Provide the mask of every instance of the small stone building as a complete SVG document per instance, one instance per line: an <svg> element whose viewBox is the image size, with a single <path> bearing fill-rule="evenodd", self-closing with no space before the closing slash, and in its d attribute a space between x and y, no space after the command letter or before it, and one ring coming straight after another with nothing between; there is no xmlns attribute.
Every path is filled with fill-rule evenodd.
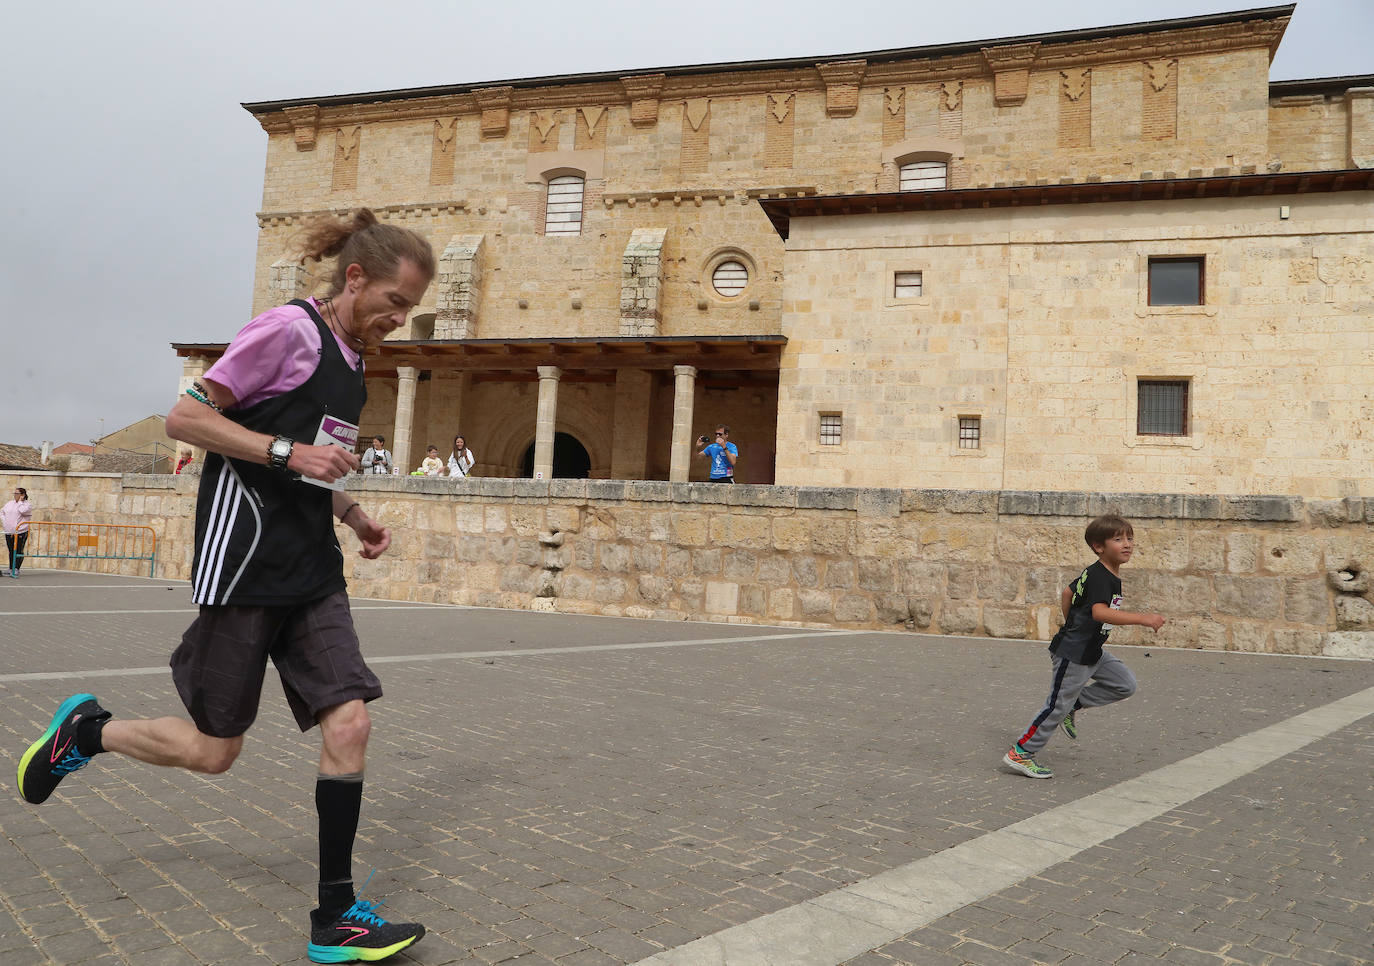
<svg viewBox="0 0 1374 966"><path fill-rule="evenodd" d="M285 257L306 218L365 206L430 238L440 256L439 273L409 325L371 357L363 434L383 433L403 465L462 432L479 456L479 475L688 480L706 474L690 442L720 421L733 427L740 482L925 487L1349 495L1363 485L1348 463L1364 456L1374 380L1369 207L1374 148L1374 76L1270 82L1269 65L1295 7L1285 7L864 54L613 72L245 104L269 134L253 310L315 291L326 273ZM205 369L223 342L178 343L188 380Z"/></svg>

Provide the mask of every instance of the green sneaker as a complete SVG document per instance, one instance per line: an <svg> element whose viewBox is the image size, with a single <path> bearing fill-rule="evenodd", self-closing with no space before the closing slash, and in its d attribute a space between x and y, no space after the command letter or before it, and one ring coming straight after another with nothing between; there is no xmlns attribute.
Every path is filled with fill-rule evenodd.
<svg viewBox="0 0 1374 966"><path fill-rule="evenodd" d="M1061 722L1060 726L1068 738L1075 740L1078 736L1078 730L1076 724L1076 711L1071 711Z"/></svg>
<svg viewBox="0 0 1374 966"><path fill-rule="evenodd" d="M1026 754L1014 745L1006 754L1003 759L1003 763L1012 769L1028 777L1039 779L1049 779L1053 777L1052 770L1035 762L1032 756Z"/></svg>

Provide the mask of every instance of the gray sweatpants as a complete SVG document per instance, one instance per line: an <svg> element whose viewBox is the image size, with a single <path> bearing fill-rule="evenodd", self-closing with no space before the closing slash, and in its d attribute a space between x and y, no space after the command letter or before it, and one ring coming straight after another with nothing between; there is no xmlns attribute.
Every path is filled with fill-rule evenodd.
<svg viewBox="0 0 1374 966"><path fill-rule="evenodd" d="M1101 660L1095 665L1078 664L1051 654L1052 670L1052 684L1046 704L1017 743L1024 753L1034 755L1047 744L1051 735L1075 705L1084 708L1097 707L1120 701L1135 693L1137 685L1134 675L1124 663L1104 650Z"/></svg>

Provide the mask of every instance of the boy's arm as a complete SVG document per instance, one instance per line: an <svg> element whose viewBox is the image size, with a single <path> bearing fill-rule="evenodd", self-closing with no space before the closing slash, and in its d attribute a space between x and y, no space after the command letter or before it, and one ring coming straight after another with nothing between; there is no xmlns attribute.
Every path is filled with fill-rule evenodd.
<svg viewBox="0 0 1374 966"><path fill-rule="evenodd" d="M1100 602L1094 604L1092 610L1092 619L1101 623L1105 623L1117 626L1125 626L1130 625L1145 626L1157 631L1165 623L1165 619L1162 615L1151 613L1138 613L1112 609L1106 604Z"/></svg>
<svg viewBox="0 0 1374 966"><path fill-rule="evenodd" d="M1065 587L1061 595L1061 607L1064 619L1067 620L1069 614L1072 597L1072 593L1071 588Z"/></svg>

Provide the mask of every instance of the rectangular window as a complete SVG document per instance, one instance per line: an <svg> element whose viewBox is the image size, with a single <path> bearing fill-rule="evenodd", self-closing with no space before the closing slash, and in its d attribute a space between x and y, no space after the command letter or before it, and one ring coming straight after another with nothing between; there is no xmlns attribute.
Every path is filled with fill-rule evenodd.
<svg viewBox="0 0 1374 966"><path fill-rule="evenodd" d="M893 297L898 299L907 298L920 298L922 294L923 276L921 271L899 271L894 273Z"/></svg>
<svg viewBox="0 0 1374 966"><path fill-rule="evenodd" d="M1156 306L1204 305L1204 257L1150 257L1148 263L1148 304Z"/></svg>
<svg viewBox="0 0 1374 966"><path fill-rule="evenodd" d="M832 445L839 446L842 442L842 413L821 413L820 417L819 430L819 441L821 445Z"/></svg>
<svg viewBox="0 0 1374 966"><path fill-rule="evenodd" d="M1142 380L1138 380L1137 435L1188 436L1188 408L1189 380Z"/></svg>
<svg viewBox="0 0 1374 966"><path fill-rule="evenodd" d="M584 183L582 178L574 176L560 176L549 180L546 199L546 220L545 231L546 235L580 235L583 211Z"/></svg>
<svg viewBox="0 0 1374 966"><path fill-rule="evenodd" d="M942 189L947 187L948 166L946 161L918 161L901 165L899 169L899 191L920 191Z"/></svg>
<svg viewBox="0 0 1374 966"><path fill-rule="evenodd" d="M975 416L959 416L959 449L979 449L981 445L981 417Z"/></svg>

